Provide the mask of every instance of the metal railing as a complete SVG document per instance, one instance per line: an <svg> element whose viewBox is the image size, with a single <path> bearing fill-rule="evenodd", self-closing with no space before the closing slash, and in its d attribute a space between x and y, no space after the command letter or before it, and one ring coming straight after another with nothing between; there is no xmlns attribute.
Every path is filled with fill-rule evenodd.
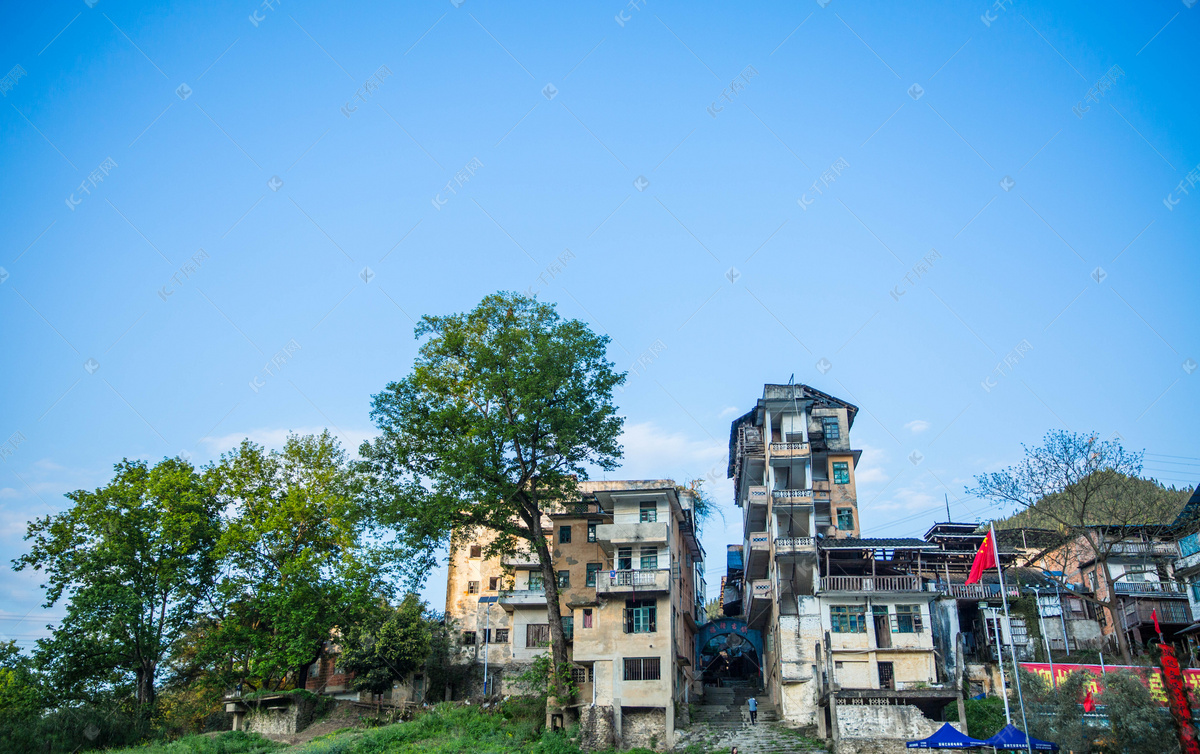
<svg viewBox="0 0 1200 754"><path fill-rule="evenodd" d="M1154 581L1138 582L1116 581L1115 586L1117 594L1177 594L1186 595L1186 589L1184 585L1171 581Z"/></svg>
<svg viewBox="0 0 1200 754"><path fill-rule="evenodd" d="M898 592L921 591L921 580L915 576L828 576L820 578L820 591L876 592Z"/></svg>
<svg viewBox="0 0 1200 754"><path fill-rule="evenodd" d="M952 596L958 599L977 600L998 599L1000 595L1000 584L951 584L946 591ZM1006 596L1014 599L1019 597L1019 587L1006 584L1005 591Z"/></svg>

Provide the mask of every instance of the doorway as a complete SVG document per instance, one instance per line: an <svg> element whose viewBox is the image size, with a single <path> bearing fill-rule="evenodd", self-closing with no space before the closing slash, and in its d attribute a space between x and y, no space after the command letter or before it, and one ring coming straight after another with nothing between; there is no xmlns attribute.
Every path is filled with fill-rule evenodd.
<svg viewBox="0 0 1200 754"><path fill-rule="evenodd" d="M878 662L879 685L881 689L894 690L895 685L894 680L894 670L892 662Z"/></svg>
<svg viewBox="0 0 1200 754"><path fill-rule="evenodd" d="M874 627L876 638L876 646L879 648L891 648L891 635L890 624L887 606L873 606L873 615Z"/></svg>

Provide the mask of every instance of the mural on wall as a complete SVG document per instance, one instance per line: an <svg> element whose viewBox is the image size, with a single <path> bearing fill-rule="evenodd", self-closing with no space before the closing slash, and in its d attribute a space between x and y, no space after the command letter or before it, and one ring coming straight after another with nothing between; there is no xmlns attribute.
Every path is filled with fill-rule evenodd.
<svg viewBox="0 0 1200 754"><path fill-rule="evenodd" d="M724 678L761 678L763 648L761 632L748 627L744 621L735 619L721 619L705 623L697 637L697 664L701 668L706 683L717 683Z"/></svg>

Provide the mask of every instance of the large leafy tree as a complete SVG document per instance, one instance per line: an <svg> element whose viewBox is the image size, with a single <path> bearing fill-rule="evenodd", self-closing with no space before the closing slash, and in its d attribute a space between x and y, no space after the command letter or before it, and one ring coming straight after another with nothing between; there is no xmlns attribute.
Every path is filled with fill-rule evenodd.
<svg viewBox="0 0 1200 754"><path fill-rule="evenodd" d="M1102 441L1091 435L1056 430L1047 433L1040 446L1024 448L1024 460L999 472L976 476L976 485L967 492L1017 509L1011 524L1040 526L1058 531L1062 536L1062 546L1055 545L1044 554L1047 575L1060 581L1081 563L1093 561L1106 586L1104 599L1092 592L1079 595L1107 610L1125 663L1131 662L1129 643L1118 614L1121 608L1108 562L1130 540L1167 531L1186 497L1186 492L1165 489L1156 483L1139 477L1142 467L1142 454L1126 451L1118 440Z"/></svg>
<svg viewBox="0 0 1200 754"><path fill-rule="evenodd" d="M539 559L546 599L557 700L566 693L562 680L567 661L557 585L543 515L577 499L577 480L587 478L588 467L616 468L621 451L618 439L623 424L612 400L612 389L625 380L606 357L607 337L593 333L582 321L561 319L554 307L518 294L500 293L488 296L471 313L422 317L415 336L425 338L412 372L373 397L371 417L382 434L359 451L372 466L383 498L379 515L396 529L398 543L410 552L415 575L433 563L438 547L477 538L486 542L486 555L495 557L528 549Z"/></svg>
<svg viewBox="0 0 1200 754"><path fill-rule="evenodd" d="M432 632L430 623L426 616L426 607L415 594L409 592L397 607L383 606L360 624L346 631L341 647L340 665L348 672L354 674L353 686L357 690L379 694L390 690L394 682L423 666L431 651Z"/></svg>
<svg viewBox="0 0 1200 754"><path fill-rule="evenodd" d="M29 567L45 572L46 608L67 599L65 616L51 638L40 641L37 656L63 702L85 700L94 692L131 688L139 708L146 713L153 709L160 666L175 642L194 619L215 575L214 547L218 537L217 504L211 489L188 461L170 457L151 467L146 462L125 460L115 465L115 478L107 485L90 492L83 489L66 495L74 504L65 512L31 521L25 538L33 543L29 552L13 562L17 570Z"/></svg>
<svg viewBox="0 0 1200 754"><path fill-rule="evenodd" d="M217 551L222 563L216 608L202 634L203 656L224 683L244 683L257 688L279 688L288 683L304 688L309 668L336 631L357 623L379 599L390 595L387 564L380 551L369 546L362 497L362 476L355 471L336 439L326 430L318 435L290 435L282 449L269 451L248 440L226 455L210 470L226 520Z"/></svg>

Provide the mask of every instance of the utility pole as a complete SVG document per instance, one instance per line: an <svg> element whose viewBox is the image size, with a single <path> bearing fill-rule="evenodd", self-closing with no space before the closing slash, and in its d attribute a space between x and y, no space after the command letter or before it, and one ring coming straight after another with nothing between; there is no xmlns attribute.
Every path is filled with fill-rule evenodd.
<svg viewBox="0 0 1200 754"><path fill-rule="evenodd" d="M1021 689L1019 678L1019 671L1015 649L1015 643L1012 636L1011 620L1009 612L998 543L993 522L990 526L993 547L995 548L995 556L1001 594L1005 615L1005 620L1008 625L1010 649L1014 675L1014 682L1018 691L1018 698L1021 711L1028 754L1033 754L1031 742L1029 736L1027 718L1023 702L1023 693ZM1001 666L1003 661L1001 656Z"/></svg>
<svg viewBox="0 0 1200 754"><path fill-rule="evenodd" d="M1045 625L1042 614L1042 606L1040 600L1040 591L1039 587L1033 587L1037 606L1037 611L1040 631L1043 637L1047 660L1050 666L1050 671L1053 689L1057 688L1056 678L1049 640L1045 629ZM1065 641L1065 632L1064 634L1064 643Z"/></svg>
<svg viewBox="0 0 1200 754"><path fill-rule="evenodd" d="M944 497L946 506L947 516L947 521L948 523L952 521L948 499L948 494L944 492Z"/></svg>

